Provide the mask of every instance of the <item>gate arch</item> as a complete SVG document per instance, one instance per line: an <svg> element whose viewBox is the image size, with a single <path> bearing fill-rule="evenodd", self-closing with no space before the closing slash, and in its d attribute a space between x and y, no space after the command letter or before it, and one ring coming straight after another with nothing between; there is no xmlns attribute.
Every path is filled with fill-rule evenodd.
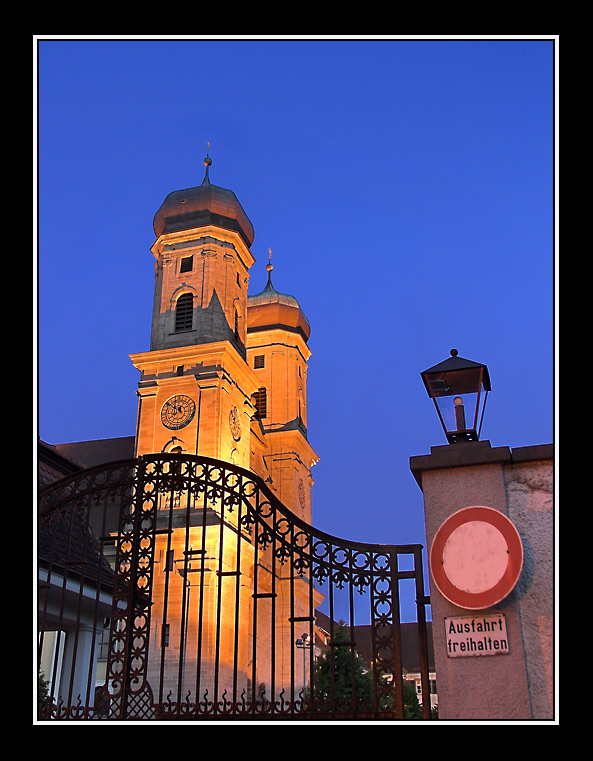
<svg viewBox="0 0 593 761"><path fill-rule="evenodd" d="M405 718L400 647L399 585L404 578L415 583L424 718L430 718L430 706L421 545L373 545L339 539L310 526L289 511L257 475L229 463L190 455L165 453L102 465L63 479L40 492L38 533L40 662L49 691L38 718L67 719L401 719ZM370 632L370 643L364 652L359 637L360 625Z"/></svg>

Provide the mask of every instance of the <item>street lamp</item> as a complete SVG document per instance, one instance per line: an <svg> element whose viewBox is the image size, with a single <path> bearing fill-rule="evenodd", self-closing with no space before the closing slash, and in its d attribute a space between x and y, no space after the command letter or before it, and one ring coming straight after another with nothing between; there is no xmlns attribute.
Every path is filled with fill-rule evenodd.
<svg viewBox="0 0 593 761"><path fill-rule="evenodd" d="M309 647L311 642L311 636L307 633L303 633L300 638L297 639L295 643L297 648L305 649ZM303 654L303 690L306 685L306 662L305 651Z"/></svg>
<svg viewBox="0 0 593 761"><path fill-rule="evenodd" d="M481 429L487 395L491 388L489 374L486 365L459 357L456 349L452 349L448 359L420 373L429 396L433 401L449 444L478 441Z"/></svg>

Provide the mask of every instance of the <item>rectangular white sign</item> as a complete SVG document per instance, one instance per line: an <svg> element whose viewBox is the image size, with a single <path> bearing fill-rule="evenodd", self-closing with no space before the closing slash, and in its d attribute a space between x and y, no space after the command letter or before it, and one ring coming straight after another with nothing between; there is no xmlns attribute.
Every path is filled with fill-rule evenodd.
<svg viewBox="0 0 593 761"><path fill-rule="evenodd" d="M452 617L445 618L446 649L448 657L464 657L509 654L508 638L504 614L490 614L483 616L474 616Z"/></svg>

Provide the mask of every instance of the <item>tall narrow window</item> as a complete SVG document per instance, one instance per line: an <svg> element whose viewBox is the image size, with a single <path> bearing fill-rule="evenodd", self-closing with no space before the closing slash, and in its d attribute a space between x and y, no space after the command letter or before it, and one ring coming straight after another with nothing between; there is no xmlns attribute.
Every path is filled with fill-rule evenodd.
<svg viewBox="0 0 593 761"><path fill-rule="evenodd" d="M193 256L181 258L180 273L188 272L192 271L193 267Z"/></svg>
<svg viewBox="0 0 593 761"><path fill-rule="evenodd" d="M235 309L234 316L234 332L235 338L238 342L240 340L239 333L239 317L237 309Z"/></svg>
<svg viewBox="0 0 593 761"><path fill-rule="evenodd" d="M175 332L182 332L192 330L193 304L193 295L190 293L183 293L177 301L175 320Z"/></svg>
<svg viewBox="0 0 593 761"><path fill-rule="evenodd" d="M265 387L260 387L257 392L253 395L253 399L255 408L255 419L264 419L267 415L267 391Z"/></svg>

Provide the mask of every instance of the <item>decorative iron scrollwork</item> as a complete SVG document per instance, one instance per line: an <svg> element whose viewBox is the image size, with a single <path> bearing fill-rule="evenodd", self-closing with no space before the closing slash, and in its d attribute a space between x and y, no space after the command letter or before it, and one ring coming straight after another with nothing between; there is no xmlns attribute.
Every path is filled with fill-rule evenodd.
<svg viewBox="0 0 593 761"><path fill-rule="evenodd" d="M161 453L91 469L62 480L40 494L40 578L44 582L40 611L42 637L66 626L53 611L77 609L71 605L78 595L80 642L85 642L89 679L96 673L99 627L107 619L104 686L81 688L81 670L73 663L69 690L58 684L56 664L47 714L55 719L331 718L340 715L367 718L403 717L399 644L399 579L412 577L398 571L397 557L402 553L415 555L415 582L422 587L421 547L374 545L343 541L317 530L288 511L259 477L230 463L186 455ZM370 628L369 645L363 654L374 685L373 701L354 695L349 700L321 691L319 664L324 653L337 665L339 650L360 657L355 638L345 651L332 637L341 616L353 633L361 623ZM92 635L84 639L81 633L91 627ZM70 593L76 579L79 591Z"/></svg>

